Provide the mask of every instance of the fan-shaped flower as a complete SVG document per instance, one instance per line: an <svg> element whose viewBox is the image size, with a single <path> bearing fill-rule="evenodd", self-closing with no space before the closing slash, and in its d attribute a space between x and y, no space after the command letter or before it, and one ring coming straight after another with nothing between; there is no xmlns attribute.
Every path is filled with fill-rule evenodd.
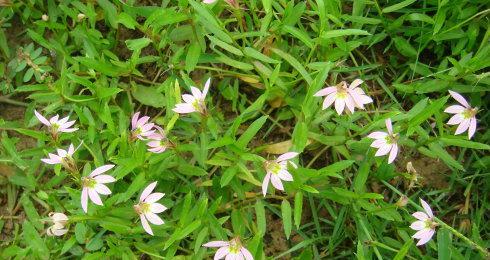
<svg viewBox="0 0 490 260"><path fill-rule="evenodd" d="M433 220L434 216L432 211L429 205L424 200L420 199L421 204L425 211L421 211L413 213L412 216L419 219L411 224L410 228L417 231L412 237L419 240L416 245L418 246L422 245L426 243L431 239L435 232L435 228L439 225Z"/></svg>
<svg viewBox="0 0 490 260"><path fill-rule="evenodd" d="M139 118L140 112L138 112L133 115L131 123L132 128L131 131L131 136L133 140L137 138L141 140L144 140L150 136L154 134L155 130L153 129L154 125L154 123L148 123L149 118L151 117L145 116Z"/></svg>
<svg viewBox="0 0 490 260"><path fill-rule="evenodd" d="M158 183L155 181L147 186L143 191L139 199L139 203L133 206L135 210L140 217L141 223L144 229L148 234L153 235L153 232L148 222L157 225L161 225L165 222L156 214L163 212L168 208L157 202L159 200L166 194L157 192L152 193Z"/></svg>
<svg viewBox="0 0 490 260"><path fill-rule="evenodd" d="M245 248L238 237L237 237L229 241L215 241L209 242L203 245L205 247L211 247L220 248L216 252L214 258L215 260L222 259L231 260L229 259L241 260L245 259L246 260L252 260L254 259L250 251Z"/></svg>
<svg viewBox="0 0 490 260"><path fill-rule="evenodd" d="M75 151L79 148L81 144L75 149L72 143L70 145L68 149L69 150L57 149L57 154L48 153L49 158L44 158L40 160L44 162L44 163L49 164L60 164L64 166L68 171L73 172L78 171L75 162L72 157Z"/></svg>
<svg viewBox="0 0 490 260"><path fill-rule="evenodd" d="M147 143L148 149L148 151L155 153L161 153L165 151L168 148L172 146L172 144L167 138L163 129L155 124L155 128L156 128L158 132L154 133L153 135L149 136L150 141Z"/></svg>
<svg viewBox="0 0 490 260"><path fill-rule="evenodd" d="M335 86L332 86L322 89L313 95L316 96L326 96L321 109L325 109L329 107L335 102L335 109L339 115L344 111L346 106L350 113L354 113L354 108L364 109L364 105L374 101L368 96L365 93L362 89L357 87L364 82L359 79L355 79L348 87L346 82L344 80Z"/></svg>
<svg viewBox="0 0 490 260"><path fill-rule="evenodd" d="M377 152L376 152L375 156L383 156L389 153L388 162L389 164L394 161L398 153L398 146L397 142L399 137L399 135L393 132L392 124L390 119L386 119L385 122L388 133L379 131L374 132L368 135L369 138L376 139L371 145L371 147L378 148Z"/></svg>
<svg viewBox="0 0 490 260"><path fill-rule="evenodd" d="M468 138L471 139L475 132L477 127L477 122L476 115L479 108L472 108L462 95L458 93L453 91L449 91L450 95L457 101L462 105L454 105L450 106L443 111L447 113L454 114L447 123L450 125L459 125L456 130L455 135L460 134L468 130Z"/></svg>
<svg viewBox="0 0 490 260"><path fill-rule="evenodd" d="M274 187L279 190L284 191L284 187L283 186L282 181L293 181L293 176L289 173L288 168L288 162L295 168L297 168L297 166L294 162L288 161L296 156L299 154L295 152L289 152L279 156L276 160L268 161L264 162L264 167L266 171L266 175L263 181L262 186L263 195L266 196L268 185L270 181Z"/></svg>
<svg viewBox="0 0 490 260"><path fill-rule="evenodd" d="M61 236L67 233L69 231L65 227L69 219L68 218L65 214L61 213L52 212L48 214L54 224L46 230L47 235L50 236Z"/></svg>
<svg viewBox="0 0 490 260"><path fill-rule="evenodd" d="M68 121L70 117L65 117L61 119L59 119L59 115L58 114L52 117L48 120L38 112L34 110L35 115L41 123L47 126L48 127L51 134L55 140L57 137L59 132L63 132L67 133L76 131L79 128L72 128L75 122L75 120L71 121Z"/></svg>
<svg viewBox="0 0 490 260"><path fill-rule="evenodd" d="M115 178L109 175L101 174L113 168L115 165L109 164L111 165L106 165L96 168L90 175L86 177L82 177L82 185L81 202L83 210L87 213L88 203L88 197L94 203L98 205L103 205L99 194L106 195L111 194L111 190L104 184L109 183L115 182L116 180Z"/></svg>
<svg viewBox="0 0 490 260"><path fill-rule="evenodd" d="M208 79L205 84L204 88L202 92L197 88L193 86L191 86L192 95L188 94L182 94L182 98L185 102L177 104L173 111L177 113L184 114L195 112L199 112L203 115L206 115L207 111L205 103L205 98L208 92L210 85L210 79Z"/></svg>

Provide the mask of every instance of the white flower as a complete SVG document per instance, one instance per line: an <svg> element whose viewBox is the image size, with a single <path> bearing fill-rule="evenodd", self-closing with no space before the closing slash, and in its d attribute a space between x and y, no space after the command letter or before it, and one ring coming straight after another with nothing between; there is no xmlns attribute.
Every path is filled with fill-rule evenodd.
<svg viewBox="0 0 490 260"><path fill-rule="evenodd" d="M111 194L111 190L104 184L107 183L111 183L116 181L116 179L109 175L99 175L111 169L116 165L105 165L95 169L90 175L86 177L82 177L82 186L81 201L82 207L85 213L87 213L88 201L88 197L94 203L98 205L103 205L99 194L107 195Z"/></svg>
<svg viewBox="0 0 490 260"><path fill-rule="evenodd" d="M413 222L410 226L410 228L417 231L412 237L419 240L416 245L418 246L422 245L426 243L431 239L434 234L437 223L433 220L434 216L430 207L424 200L420 199L421 204L424 209L424 212L419 211L412 214L412 216L418 219L417 221Z"/></svg>
<svg viewBox="0 0 490 260"><path fill-rule="evenodd" d="M214 260L224 259L229 260L252 260L254 259L250 251L245 248L241 243L239 238L237 237L228 242L229 241L215 241L209 242L203 245L205 247L216 247L220 248L215 252Z"/></svg>
<svg viewBox="0 0 490 260"><path fill-rule="evenodd" d="M299 154L295 152L288 152L278 157L276 160L264 162L264 167L266 171L266 175L263 181L262 186L263 195L266 196L269 180L275 188L284 192L284 188L281 181L293 181L293 177L289 172L287 167L289 162L295 169L297 166L294 162L288 161Z"/></svg>
<svg viewBox="0 0 490 260"><path fill-rule="evenodd" d="M44 158L40 160L44 162L44 163L49 164L62 164L67 170L72 171L77 171L77 169L74 161L72 155L73 157L74 152L79 148L81 144L75 149L72 143L70 145L68 149L69 150L57 149L57 154L48 153L49 158Z"/></svg>
<svg viewBox="0 0 490 260"><path fill-rule="evenodd" d="M154 133L153 135L149 136L150 141L147 143L148 149L148 151L155 153L161 153L165 151L166 149L172 145L166 137L164 130L160 127L156 125L155 126L155 127L158 131L158 133Z"/></svg>
<svg viewBox="0 0 490 260"><path fill-rule="evenodd" d="M455 135L460 134L468 130L468 136L470 140L475 133L477 126L477 121L476 116L478 109L476 108L472 108L469 104L464 98L463 96L458 93L453 91L449 91L450 95L457 101L462 105L454 105L450 106L443 111L447 113L454 114L447 123L450 125L459 125L456 130Z"/></svg>
<svg viewBox="0 0 490 260"><path fill-rule="evenodd" d="M152 193L158 183L155 181L147 186L143 191L139 199L139 203L133 206L135 210L140 217L141 223L144 229L148 234L153 235L153 233L148 221L153 224L158 225L164 224L164 222L157 214L162 212L166 210L167 208L161 204L156 202L166 194L157 192Z"/></svg>
<svg viewBox="0 0 490 260"><path fill-rule="evenodd" d="M377 152L376 152L375 156L383 156L389 153L388 162L389 164L393 162L397 156L398 150L398 146L397 142L399 137L398 134L393 133L391 119L386 119L385 123L388 133L379 131L374 132L368 135L369 138L376 139L371 145L371 147L378 148Z"/></svg>
<svg viewBox="0 0 490 260"><path fill-rule="evenodd" d="M365 93L362 89L357 87L364 82L359 79L355 79L347 88L347 83L344 81L335 86L332 86L322 89L313 95L316 96L326 96L321 109L325 109L329 107L335 102L335 109L339 115L343 112L345 107L353 114L355 108L364 109L364 105L374 101L368 96Z"/></svg>
<svg viewBox="0 0 490 260"><path fill-rule="evenodd" d="M145 140L145 138L154 134L155 130L153 130L154 124L155 123L148 123L149 118L151 117L145 116L139 118L140 112L138 112L133 115L131 124L132 128L132 139L137 138L141 140Z"/></svg>
<svg viewBox="0 0 490 260"><path fill-rule="evenodd" d="M42 124L47 125L53 137L56 138L59 132L63 132L67 133L76 131L79 128L70 128L74 125L75 121L76 120L70 121L68 121L70 117L65 117L59 120L59 115L54 116L48 120L43 116L35 110L34 111L35 115Z"/></svg>
<svg viewBox="0 0 490 260"><path fill-rule="evenodd" d="M46 232L48 236L61 236L67 233L69 231L65 227L68 221L68 217L65 214L61 213L54 213L53 212L49 213L49 215L54 224L47 229Z"/></svg>
<svg viewBox="0 0 490 260"><path fill-rule="evenodd" d="M208 92L210 85L210 79L208 79L205 84L204 88L202 93L197 87L191 86L192 95L188 94L182 94L182 98L185 102L177 104L173 111L177 113L184 114L195 112L198 112L204 115L207 113L205 102L205 98Z"/></svg>
<svg viewBox="0 0 490 260"><path fill-rule="evenodd" d="M203 3L207 4L211 4L217 1L218 0L203 0Z"/></svg>

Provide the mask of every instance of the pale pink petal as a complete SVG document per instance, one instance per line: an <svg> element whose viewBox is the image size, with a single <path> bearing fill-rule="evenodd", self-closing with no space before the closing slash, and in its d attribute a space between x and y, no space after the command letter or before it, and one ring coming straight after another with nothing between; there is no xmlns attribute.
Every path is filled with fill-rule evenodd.
<svg viewBox="0 0 490 260"><path fill-rule="evenodd" d="M195 97L189 94L184 94L182 95L182 99L183 99L185 103L192 104L196 99Z"/></svg>
<svg viewBox="0 0 490 260"><path fill-rule="evenodd" d="M34 113L35 115L41 123L47 126L51 126L51 123L43 116L39 113L38 114L37 110L34 110Z"/></svg>
<svg viewBox="0 0 490 260"><path fill-rule="evenodd" d="M388 160L388 164L391 164L395 159L397 155L398 151L398 146L397 144L393 144L391 149L390 152Z"/></svg>
<svg viewBox="0 0 490 260"><path fill-rule="evenodd" d="M267 173L263 180L262 185L263 196L265 197L266 195L269 182L270 181L271 173Z"/></svg>
<svg viewBox="0 0 490 260"><path fill-rule="evenodd" d="M146 199L143 200L148 203L153 203L161 199L165 194L163 193L155 192L157 193L153 193L147 196Z"/></svg>
<svg viewBox="0 0 490 260"><path fill-rule="evenodd" d="M78 130L78 128L63 129L61 128L60 127L59 132L69 133L74 132Z"/></svg>
<svg viewBox="0 0 490 260"><path fill-rule="evenodd" d="M214 260L218 260L223 258L230 253L229 248L228 246L222 246L224 247L220 247L216 252L214 256Z"/></svg>
<svg viewBox="0 0 490 260"><path fill-rule="evenodd" d="M192 86L189 88L191 88L191 92L192 94L195 98L200 100L201 98L202 100L202 96L203 96L201 91L197 88Z"/></svg>
<svg viewBox="0 0 490 260"><path fill-rule="evenodd" d="M153 233L151 228L148 222L143 214L140 214L140 219L142 226L147 233L153 236Z"/></svg>
<svg viewBox="0 0 490 260"><path fill-rule="evenodd" d="M138 112L133 115L131 123L132 127L133 130L137 128L137 123L140 113L141 112Z"/></svg>
<svg viewBox="0 0 490 260"><path fill-rule="evenodd" d="M62 162L62 158L60 156L56 155L49 153L51 154L48 154L50 158L48 159L42 159L40 160L48 164L60 164Z"/></svg>
<svg viewBox="0 0 490 260"><path fill-rule="evenodd" d="M297 169L298 168L297 164L291 161L287 161L292 165L293 168Z"/></svg>
<svg viewBox="0 0 490 260"><path fill-rule="evenodd" d="M335 87L326 87L328 88L324 88L315 93L314 96L318 97L323 96L329 95L330 94L336 92L337 88Z"/></svg>
<svg viewBox="0 0 490 260"><path fill-rule="evenodd" d="M237 255L235 253L231 253L231 251L225 258L225 260L239 260L237 259L236 258Z"/></svg>
<svg viewBox="0 0 490 260"><path fill-rule="evenodd" d="M343 99L341 99L337 97L335 101L335 109L339 116L343 112L345 105L345 100Z"/></svg>
<svg viewBox="0 0 490 260"><path fill-rule="evenodd" d="M227 241L213 241L203 244L204 247L225 247L229 246L229 242Z"/></svg>
<svg viewBox="0 0 490 260"><path fill-rule="evenodd" d="M414 222L410 225L410 227L411 229L416 230L421 230L425 228L426 226L425 221L416 221Z"/></svg>
<svg viewBox="0 0 490 260"><path fill-rule="evenodd" d="M52 220L52 221L56 223L57 222L68 221L68 217L64 214L63 213L59 213L55 212L55 213L49 215L49 216Z"/></svg>
<svg viewBox="0 0 490 260"><path fill-rule="evenodd" d="M100 194L107 195L111 194L111 190L105 185L103 184L97 183L94 188L96 192Z"/></svg>
<svg viewBox="0 0 490 260"><path fill-rule="evenodd" d="M203 0L203 3L207 4L211 4L217 1L218 0Z"/></svg>
<svg viewBox="0 0 490 260"><path fill-rule="evenodd" d="M102 184L115 182L116 180L115 178L109 175L99 175L93 178L98 182L96 183L100 183Z"/></svg>
<svg viewBox="0 0 490 260"><path fill-rule="evenodd" d="M139 127L142 126L147 123L150 118L149 116L144 116L140 118L139 118L136 124L138 128Z"/></svg>
<svg viewBox="0 0 490 260"><path fill-rule="evenodd" d="M284 191L284 188L281 180L277 175L273 174L271 174L271 182L274 187L279 190Z"/></svg>
<svg viewBox="0 0 490 260"><path fill-rule="evenodd" d="M386 127L388 131L389 134L393 134L393 132L392 123L390 118L389 118L385 120Z"/></svg>
<svg viewBox="0 0 490 260"><path fill-rule="evenodd" d="M354 101L350 95L347 95L346 99L345 100L345 104L348 109L351 113L354 113L355 102Z"/></svg>
<svg viewBox="0 0 490 260"><path fill-rule="evenodd" d="M95 169L90 175L90 177L94 177L111 169L116 165L108 164L110 165L104 165Z"/></svg>
<svg viewBox="0 0 490 260"><path fill-rule="evenodd" d="M241 252L235 255L235 260L244 260L244 257L242 253Z"/></svg>
<svg viewBox="0 0 490 260"><path fill-rule="evenodd" d="M166 210L168 208L159 203L151 203L150 206L150 211L154 213L160 213Z"/></svg>
<svg viewBox="0 0 490 260"><path fill-rule="evenodd" d="M149 222L156 225L160 225L164 224L164 221L157 215L151 212L147 212L146 214L145 212L145 217L147 218Z"/></svg>
<svg viewBox="0 0 490 260"><path fill-rule="evenodd" d="M83 211L86 213L89 211L87 211L88 205L88 188L84 187L82 190L81 195L81 203Z"/></svg>
<svg viewBox="0 0 490 260"><path fill-rule="evenodd" d="M447 123L447 124L452 125L460 124L463 120L465 118L461 115L463 114L457 114L453 115Z"/></svg>
<svg viewBox="0 0 490 260"><path fill-rule="evenodd" d="M322 109L325 109L329 107L335 102L336 98L336 94L334 93L330 94L324 99L324 101L322 107Z"/></svg>
<svg viewBox="0 0 490 260"><path fill-rule="evenodd" d="M283 180L286 181L293 181L293 177L288 171L284 170L280 170L278 174L278 177Z"/></svg>
<svg viewBox="0 0 490 260"><path fill-rule="evenodd" d="M474 134L475 134L477 126L477 121L475 117L473 117L470 119L470 123L468 131L468 136L470 140Z"/></svg>
<svg viewBox="0 0 490 260"><path fill-rule="evenodd" d="M209 77L204 86L204 88L202 94L202 99L204 100L209 90L210 84L210 79Z"/></svg>
<svg viewBox="0 0 490 260"><path fill-rule="evenodd" d="M59 156L63 158L67 156L68 152L67 154L67 151L61 149L57 149L57 152Z"/></svg>
<svg viewBox="0 0 490 260"><path fill-rule="evenodd" d="M360 95L359 99L358 101L363 105L368 104L373 102L373 99L370 97L366 95Z"/></svg>
<svg viewBox="0 0 490 260"><path fill-rule="evenodd" d="M357 87L363 83L363 80L359 79L355 79L349 86L350 89L353 89Z"/></svg>
<svg viewBox="0 0 490 260"><path fill-rule="evenodd" d="M375 154L375 156L383 156L389 153L391 149L391 145L388 145L387 143L387 145L380 147Z"/></svg>
<svg viewBox="0 0 490 260"><path fill-rule="evenodd" d="M299 153L295 152L288 152L284 154L283 154L276 159L276 162L279 162L291 159L297 156L298 156Z"/></svg>
<svg viewBox="0 0 490 260"><path fill-rule="evenodd" d="M420 212L416 212L411 215L419 220L424 221L428 219L430 217L424 212L422 212L418 211Z"/></svg>
<svg viewBox="0 0 490 260"><path fill-rule="evenodd" d="M453 91L449 90L450 95L457 101L462 105L467 108L471 107L470 106L464 97L458 93Z"/></svg>
<svg viewBox="0 0 490 260"><path fill-rule="evenodd" d="M430 218L433 218L434 216L432 211L428 203L421 199L420 198L420 202L426 213Z"/></svg>
<svg viewBox="0 0 490 260"><path fill-rule="evenodd" d="M252 260L254 259L252 255L249 250L248 251L245 247L241 247L240 252L241 250L241 252L245 258L247 260Z"/></svg>
<svg viewBox="0 0 490 260"><path fill-rule="evenodd" d="M469 128L470 124L470 120L468 119L464 119L457 128L455 134L456 135L460 134L464 132Z"/></svg>
<svg viewBox="0 0 490 260"><path fill-rule="evenodd" d="M69 148L68 149L68 153L67 154L71 156L74 154L75 150L74 146L72 145L74 144L70 144Z"/></svg>
<svg viewBox="0 0 490 260"><path fill-rule="evenodd" d="M59 115L58 114L49 119L49 121L52 125L53 124L58 122Z"/></svg>
<svg viewBox="0 0 490 260"><path fill-rule="evenodd" d="M374 148L379 148L383 146L387 145L387 143L386 139L378 139L374 141L373 142L370 146Z"/></svg>
<svg viewBox="0 0 490 260"><path fill-rule="evenodd" d="M444 112L454 114L461 113L466 109L462 106L458 105L452 105L448 107L444 110Z"/></svg>
<svg viewBox="0 0 490 260"><path fill-rule="evenodd" d="M154 126L154 123L146 123L148 124L141 125L141 129L143 133L144 132L143 134L147 134ZM154 130L152 133L153 135Z"/></svg>
<svg viewBox="0 0 490 260"><path fill-rule="evenodd" d="M70 127L75 124L75 120L72 121L71 121L64 123L60 123L60 128L66 128L66 129Z"/></svg>
<svg viewBox="0 0 490 260"><path fill-rule="evenodd" d="M103 204L100 197L95 189L88 188L88 193L90 200L94 203L98 205L103 205Z"/></svg>
<svg viewBox="0 0 490 260"><path fill-rule="evenodd" d="M196 112L195 108L190 104L184 103L180 103L182 104L176 104L176 107L173 109L172 110L177 113L184 114L189 113Z"/></svg>
<svg viewBox="0 0 490 260"><path fill-rule="evenodd" d="M426 232L422 234L424 235L420 238L420 239L416 245L418 246L426 244L431 239L435 232L435 231L431 229Z"/></svg>
<svg viewBox="0 0 490 260"><path fill-rule="evenodd" d="M378 139L385 139L388 134L389 133L378 131L374 132L373 132L367 136L369 137L367 138Z"/></svg>
<svg viewBox="0 0 490 260"><path fill-rule="evenodd" d="M424 229L417 231L413 236L412 234L412 238L418 239L422 239L421 238L426 236L426 235L430 229L428 228L424 228Z"/></svg>
<svg viewBox="0 0 490 260"><path fill-rule="evenodd" d="M158 141L151 141L146 144L151 147L156 147L160 146L160 143L162 142Z"/></svg>
<svg viewBox="0 0 490 260"><path fill-rule="evenodd" d="M149 196L147 195L150 195L155 188L157 184L157 181L150 183L146 188L145 188L140 196L139 200L140 202L144 200Z"/></svg>

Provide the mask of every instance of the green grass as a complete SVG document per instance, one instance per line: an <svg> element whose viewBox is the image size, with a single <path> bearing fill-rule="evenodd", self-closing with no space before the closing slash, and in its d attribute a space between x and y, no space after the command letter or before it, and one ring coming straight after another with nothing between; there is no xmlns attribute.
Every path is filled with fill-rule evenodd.
<svg viewBox="0 0 490 260"><path fill-rule="evenodd" d="M432 1L326 0L289 1L283 0L235 0L239 9L222 0L208 6L197 0L125 1L0 1L0 259L9 259L163 259L211 259L216 250L202 247L205 242L241 237L241 242L258 259L487 259L490 245L489 157L488 102L490 54L489 1L445 0ZM73 156L82 176L104 163L117 165L107 172L118 180L109 186L113 194L102 197L103 207L90 203L87 215L80 206L80 178L59 165L53 167L40 161L58 148L66 149L70 143L81 146ZM333 107L322 110L322 98L313 96L319 89L360 78L365 81L360 87L375 101L351 115L337 115ZM158 155L148 152L144 141L131 141L130 116L139 111L164 128L174 147ZM137 203L141 191L153 181L158 181L157 191L167 193L160 202L169 209L159 214L166 224L152 227L155 236L146 235L132 206ZM269 185L267 196L262 195L261 184L266 174L262 163L288 151L297 151L299 169L289 168L294 178L282 192ZM456 127L447 125L450 116L443 109L456 103L447 90L459 91L477 111L478 129L470 141L466 133L454 136ZM390 117L399 136L400 153L393 164L387 164L387 156L375 157L368 133L385 130L386 119ZM439 224L430 243L417 247L410 224L416 219L410 215L420 210L419 197L430 204ZM178 115L172 110L192 85L202 89L208 77L212 82L206 101L208 115ZM61 134L56 141L34 116L34 109L46 116L69 116L79 131ZM69 218L68 233L59 237L46 236L50 212L64 212ZM418 180L405 167L411 161L418 173ZM410 199L403 207L396 203L404 195Z"/></svg>

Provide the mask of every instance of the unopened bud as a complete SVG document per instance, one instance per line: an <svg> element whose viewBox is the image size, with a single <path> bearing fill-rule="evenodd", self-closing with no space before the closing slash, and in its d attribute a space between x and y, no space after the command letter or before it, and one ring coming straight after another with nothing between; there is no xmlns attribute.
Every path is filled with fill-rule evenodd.
<svg viewBox="0 0 490 260"><path fill-rule="evenodd" d="M401 196L397 202L394 204L398 207L403 207L407 205L408 201L408 197L404 195L402 196Z"/></svg>
<svg viewBox="0 0 490 260"><path fill-rule="evenodd" d="M41 18L42 18L43 21L48 21L49 20L49 16L45 14L43 14Z"/></svg>
<svg viewBox="0 0 490 260"><path fill-rule="evenodd" d="M407 172L410 173L417 173L416 169L413 167L413 165L411 161L409 161L406 165Z"/></svg>
<svg viewBox="0 0 490 260"><path fill-rule="evenodd" d="M86 18L86 15L82 13L79 13L77 16L77 18L79 22Z"/></svg>

